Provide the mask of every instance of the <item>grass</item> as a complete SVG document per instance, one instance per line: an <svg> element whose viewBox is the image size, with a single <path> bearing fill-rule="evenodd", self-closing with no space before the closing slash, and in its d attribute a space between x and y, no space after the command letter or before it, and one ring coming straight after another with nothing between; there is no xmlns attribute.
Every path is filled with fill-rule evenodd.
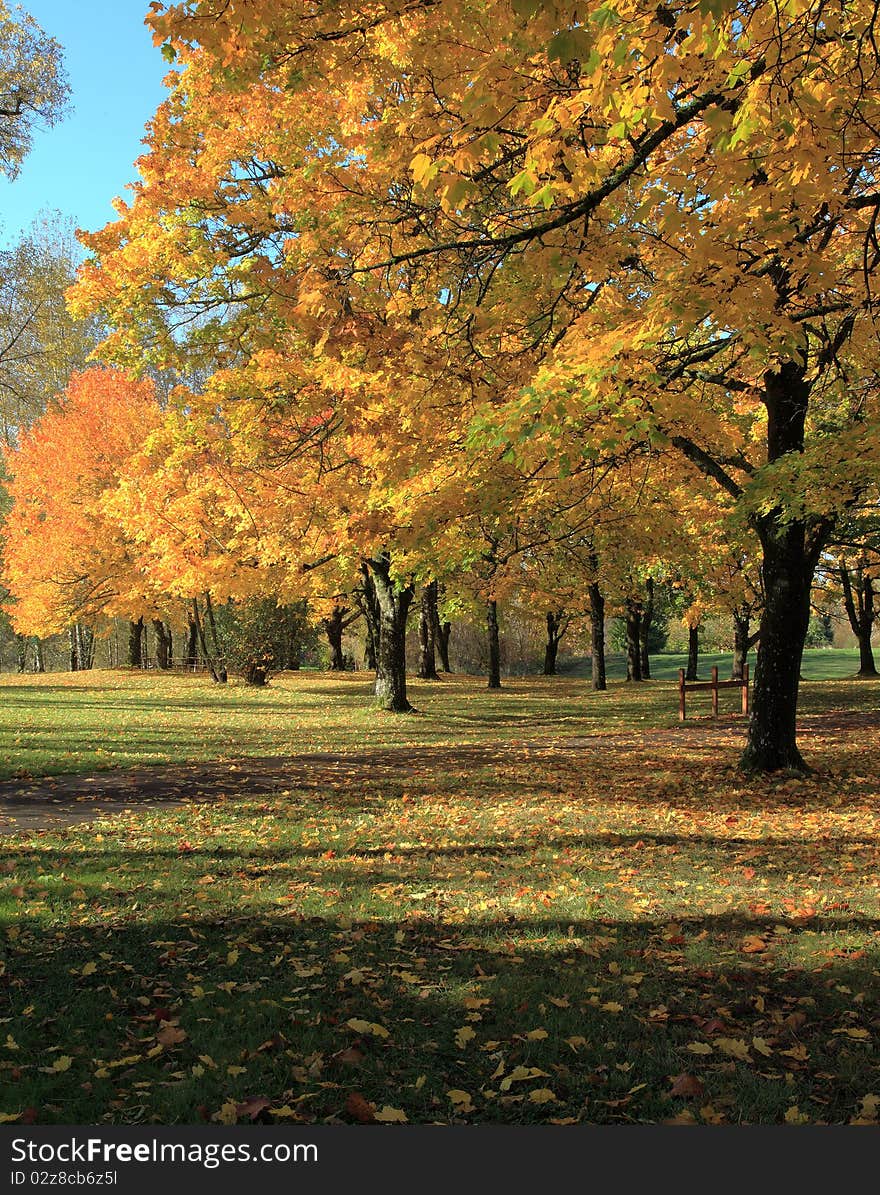
<svg viewBox="0 0 880 1195"><path fill-rule="evenodd" d="M481 692L479 678L458 678L425 687L413 686L414 699L429 717L417 720L377 717L370 704L370 683L366 674L284 674L265 690L249 690L241 685L215 686L204 675L179 675L158 679L151 673L117 671L0 676L0 780L176 762L284 755L298 750L334 751L369 745L401 747L409 743L463 744L495 741L496 728L513 737L519 725L534 733L600 730L633 722L656 726L673 725L677 718L677 699L661 681L675 681L685 656L654 656L652 666L657 680L632 692L614 684L607 694L593 694L582 684L565 683L578 679L583 663L567 678L512 678L495 698ZM805 654L804 675L807 680L851 677L859 667L857 651L813 651ZM846 704L871 705L874 690L863 684L841 687ZM729 676L731 655L702 656L700 676L708 677L712 664L719 664L721 677ZM609 657L609 675L613 682L626 674L621 657ZM693 695L688 701L695 714L708 709L708 699ZM736 709L738 692L722 695L722 709ZM808 683L802 693L803 709L812 709L814 696Z"/></svg>
<svg viewBox="0 0 880 1195"><path fill-rule="evenodd" d="M212 688L202 678L106 674L3 679L3 716L11 735L18 712L21 761L33 774L180 760L211 760L217 783L201 782L179 806L127 812L90 823L7 837L0 865L0 904L6 959L0 982L0 1112L13 1121L80 1123L242 1121L576 1122L829 1123L876 1120L880 1094L877 1054L878 845L880 745L875 685L834 680L805 685L808 728L803 745L818 774L747 781L736 772L736 721L699 719L680 728L670 681L590 695L578 679L519 680L491 695L473 678L412 687L424 718L379 717L366 706L364 677L284 676L264 692ZM247 757L277 757L262 782L251 784Z"/></svg>

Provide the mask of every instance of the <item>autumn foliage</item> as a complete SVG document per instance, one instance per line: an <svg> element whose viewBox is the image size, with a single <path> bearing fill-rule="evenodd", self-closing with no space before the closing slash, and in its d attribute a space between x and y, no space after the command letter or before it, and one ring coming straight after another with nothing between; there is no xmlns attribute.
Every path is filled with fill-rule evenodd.
<svg viewBox="0 0 880 1195"><path fill-rule="evenodd" d="M74 376L65 392L30 430L23 433L19 447L5 449L5 465L13 477L8 488L14 504L5 526L4 579L13 600L10 609L18 630L30 634L48 634L62 629L77 618L108 612L135 618L155 610L162 601L140 565L132 543L107 508L119 484L121 468L149 431L158 425L161 415L151 382L133 380L119 371L93 368Z"/></svg>

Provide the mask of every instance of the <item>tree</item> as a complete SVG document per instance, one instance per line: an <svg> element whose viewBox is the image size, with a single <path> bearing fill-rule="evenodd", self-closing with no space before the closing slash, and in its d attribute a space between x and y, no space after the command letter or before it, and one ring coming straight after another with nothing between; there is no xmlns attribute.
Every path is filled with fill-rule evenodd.
<svg viewBox="0 0 880 1195"><path fill-rule="evenodd" d="M0 435L5 443L14 443L19 432L31 426L55 397L63 392L73 372L86 368L88 357L100 338L94 320L72 318L67 308L65 294L74 281L81 254L70 227L57 217L39 220L15 245L0 252Z"/></svg>
<svg viewBox="0 0 880 1195"><path fill-rule="evenodd" d="M871 639L878 613L875 604L877 563L870 564L863 554L852 561L841 558L837 570L842 593L844 606L851 628L857 639L860 656L860 666L857 676L864 678L875 678L878 674L871 644Z"/></svg>
<svg viewBox="0 0 880 1195"><path fill-rule="evenodd" d="M794 731L812 571L842 507L875 481L876 381L870 286L876 270L878 63L875 5L862 0L832 9L819 0L780 5L751 2L591 4L573 18L553 2L423 5L389 0L365 12L352 0L321 6L255 0L242 24L239 7L195 0L150 16L157 35L185 67L172 97L153 122L144 186L118 222L90 241L100 256L84 285L112 309L133 315L137 334L116 331L111 347L122 354L142 351L143 329L159 329L180 291L215 309L247 303L297 327L317 347L347 327L366 394L399 386L404 395L442 362L477 362L485 382L473 391L474 424L495 427L514 453L560 460L572 425L594 412L603 438L583 441L583 455L598 453L613 424L619 443L648 442L717 486L720 511L737 508L760 538L765 597L752 717L743 766L754 771L804 767ZM229 351L252 352L254 324L244 339L228 339Z"/></svg>
<svg viewBox="0 0 880 1195"><path fill-rule="evenodd" d="M343 651L343 635L346 629L356 621L361 615L359 609L353 612L345 605L335 602L332 609L321 621L331 650L330 671L345 671L345 659Z"/></svg>
<svg viewBox="0 0 880 1195"><path fill-rule="evenodd" d="M419 658L418 675L421 680L439 680L436 665L436 658L438 647L438 640L442 635L442 631L438 634L440 623L438 607L438 583L430 580L421 590L418 633L419 637Z"/></svg>
<svg viewBox="0 0 880 1195"><path fill-rule="evenodd" d="M161 611L166 603L161 589L147 576L135 538L122 531L113 506L126 463L161 417L150 382L135 382L120 372L94 368L73 376L64 394L20 438L18 448L8 447L4 454L12 505L5 527L5 582L12 598L11 613L16 629L26 634L49 634L81 621L90 623L103 614L120 614L138 623L137 645L132 647L132 662L140 666L141 618Z"/></svg>
<svg viewBox="0 0 880 1195"><path fill-rule="evenodd" d="M45 34L33 18L20 9L12 11L0 0L0 172L13 179L18 174L22 161L31 149L34 129L42 124L52 126L64 116L69 90L63 67L61 47L57 41Z"/></svg>

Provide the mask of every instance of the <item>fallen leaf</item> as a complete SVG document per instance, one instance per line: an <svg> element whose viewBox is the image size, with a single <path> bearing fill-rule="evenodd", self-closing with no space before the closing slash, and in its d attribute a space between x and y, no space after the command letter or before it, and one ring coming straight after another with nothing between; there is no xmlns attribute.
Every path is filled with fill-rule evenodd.
<svg viewBox="0 0 880 1195"><path fill-rule="evenodd" d="M383 1108L374 1113L374 1120L381 1123L407 1123L408 1119L406 1113L401 1109L394 1108L386 1104Z"/></svg>
<svg viewBox="0 0 880 1195"><path fill-rule="evenodd" d="M366 1124L375 1123L375 1110L373 1105L358 1093L350 1093L346 1099L344 1107L347 1114L359 1123Z"/></svg>
<svg viewBox="0 0 880 1195"><path fill-rule="evenodd" d="M672 1085L669 1093L671 1097L700 1098L706 1095L703 1083L696 1076L686 1073L682 1073L671 1078Z"/></svg>

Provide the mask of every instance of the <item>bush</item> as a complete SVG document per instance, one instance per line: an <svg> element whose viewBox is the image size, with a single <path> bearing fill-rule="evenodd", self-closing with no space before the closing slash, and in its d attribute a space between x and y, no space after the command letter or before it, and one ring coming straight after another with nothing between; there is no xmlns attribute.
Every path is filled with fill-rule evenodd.
<svg viewBox="0 0 880 1195"><path fill-rule="evenodd" d="M215 611L220 646L230 668L241 675L247 685L265 686L273 672L298 667L304 652L315 650L317 634L309 622L307 602L281 607L271 598L255 598L240 602L230 602Z"/></svg>

